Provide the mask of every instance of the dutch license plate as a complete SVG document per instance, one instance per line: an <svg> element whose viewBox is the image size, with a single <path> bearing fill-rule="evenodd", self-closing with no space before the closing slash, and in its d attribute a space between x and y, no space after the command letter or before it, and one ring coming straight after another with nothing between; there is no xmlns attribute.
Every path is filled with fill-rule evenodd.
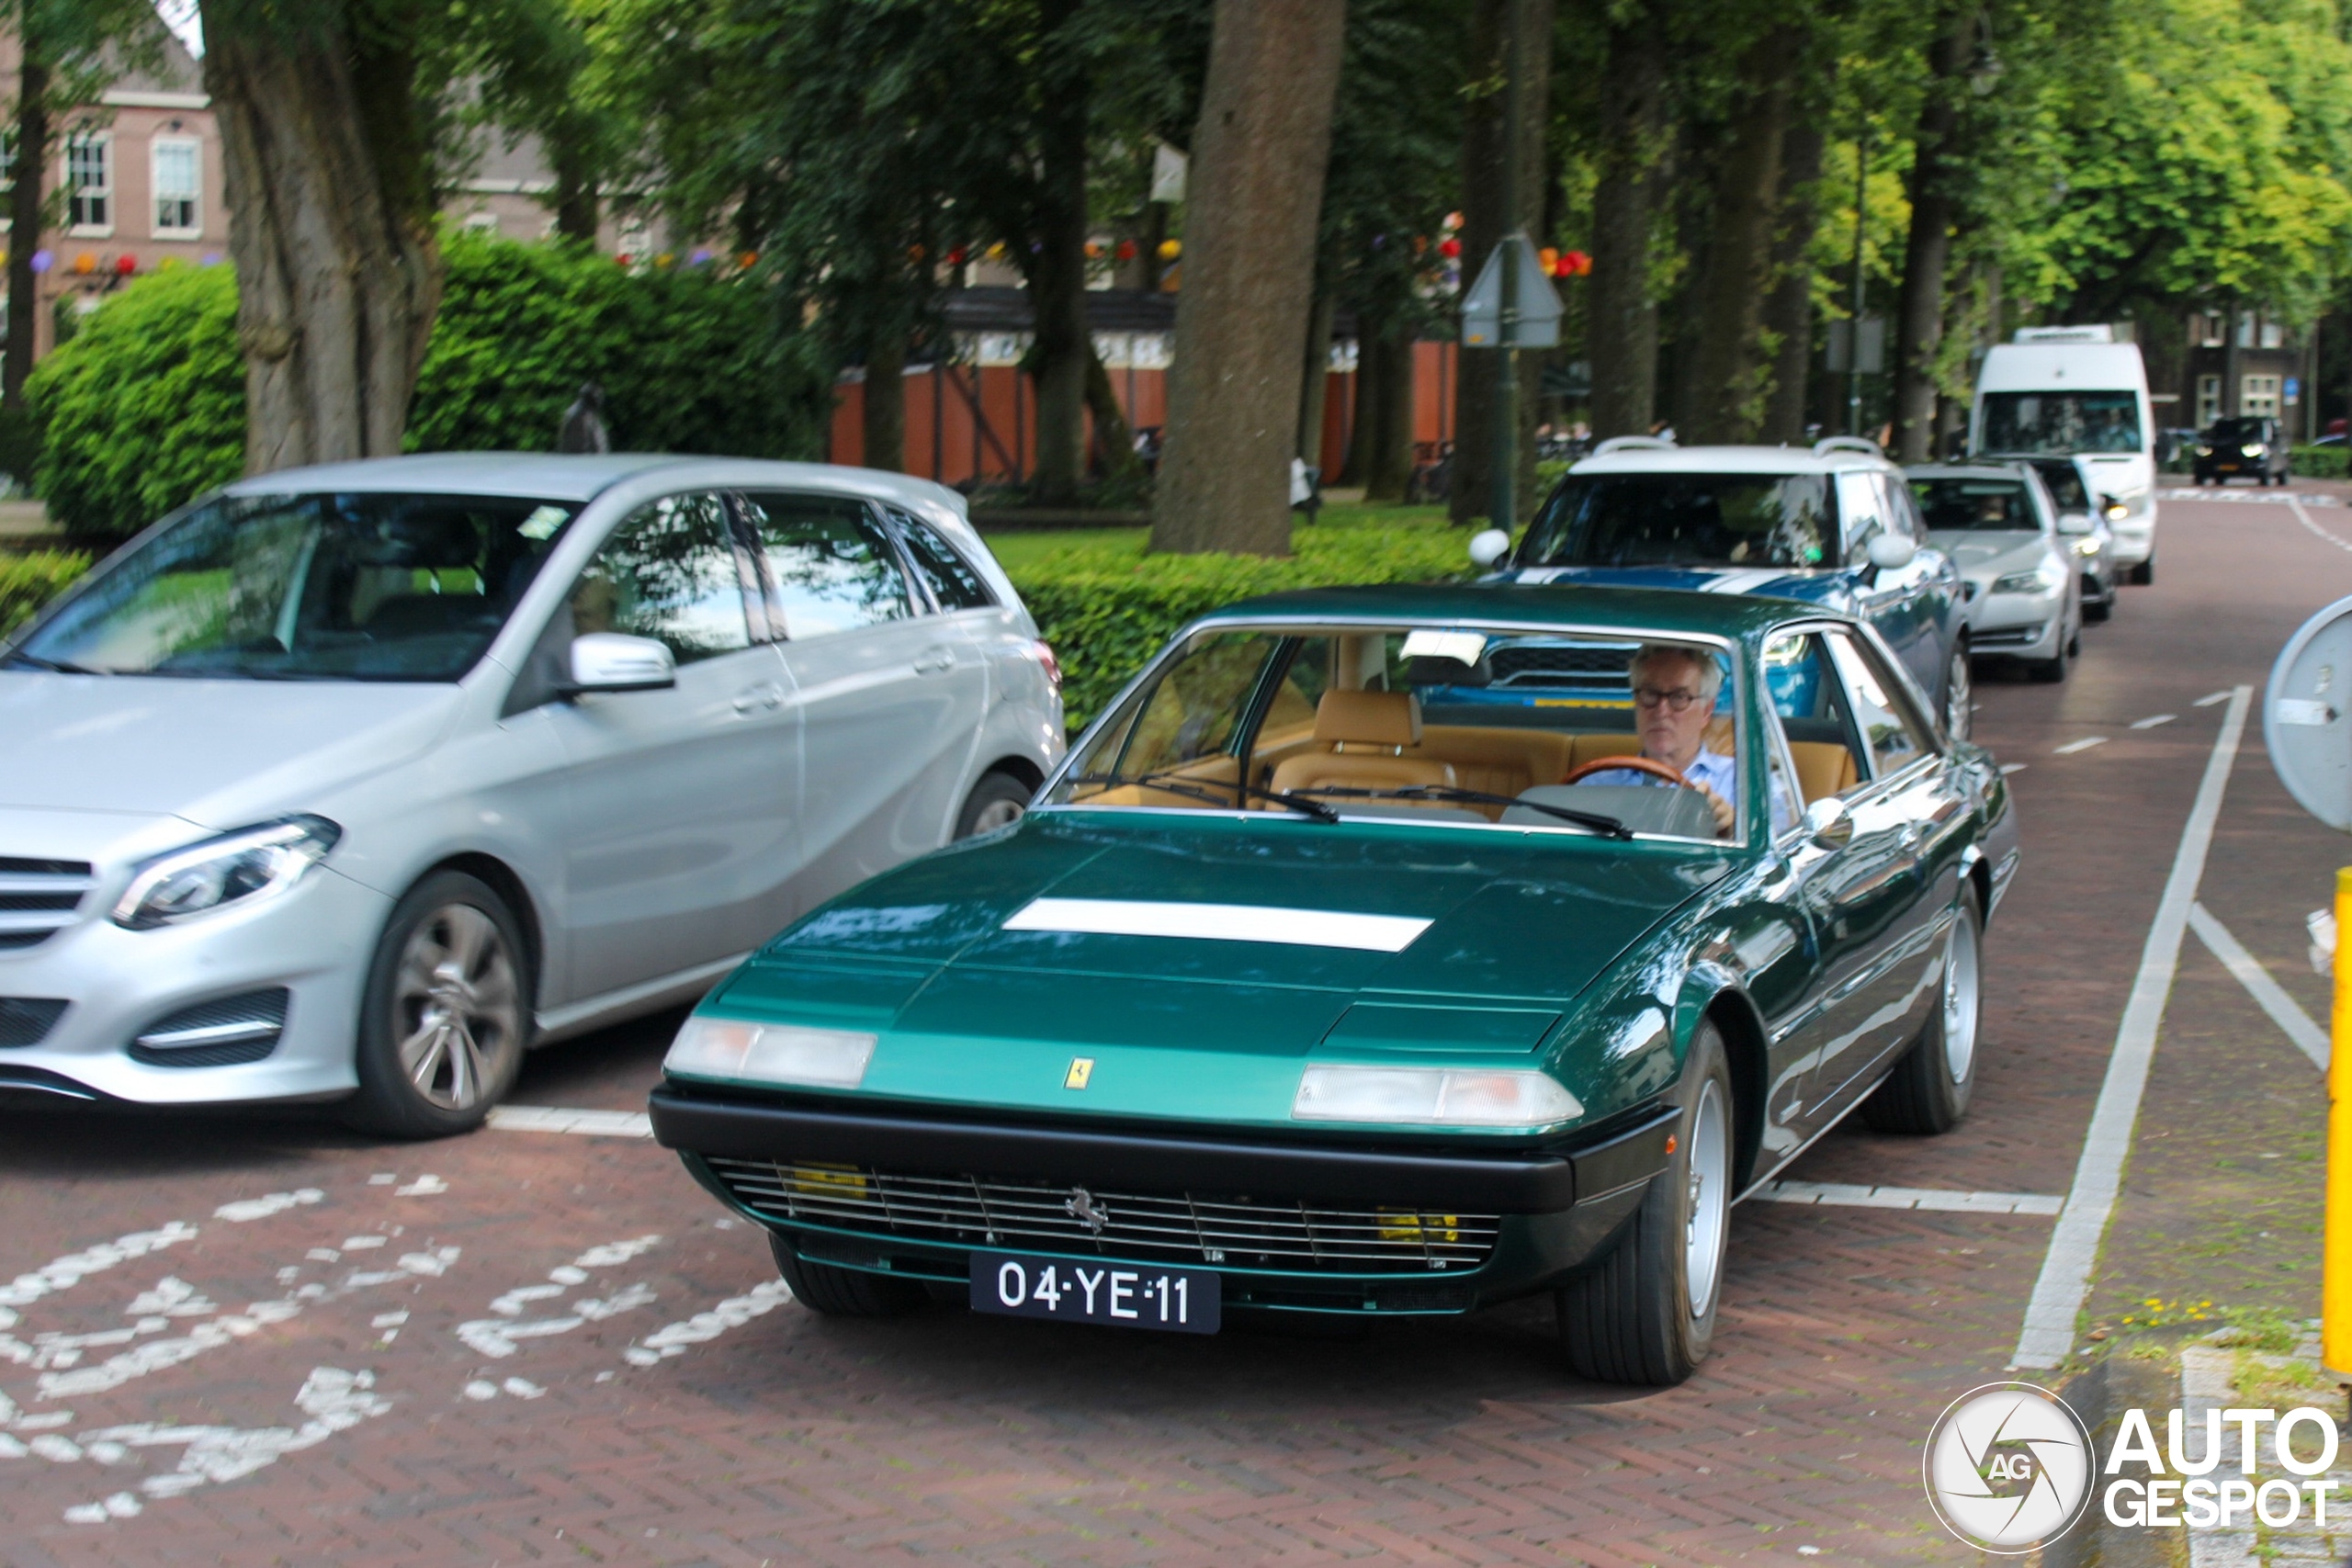
<svg viewBox="0 0 2352 1568"><path fill-rule="evenodd" d="M970 1305L977 1312L1192 1334L1215 1334L1221 1325L1220 1277L1214 1271L1148 1266L1034 1258L978 1250L971 1255Z"/></svg>

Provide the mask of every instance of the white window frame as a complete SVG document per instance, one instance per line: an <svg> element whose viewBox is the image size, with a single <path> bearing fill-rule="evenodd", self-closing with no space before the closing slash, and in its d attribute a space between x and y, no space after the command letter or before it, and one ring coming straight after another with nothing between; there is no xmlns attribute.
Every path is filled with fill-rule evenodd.
<svg viewBox="0 0 2352 1568"><path fill-rule="evenodd" d="M2281 413L2282 377L2278 375L2246 374L2242 376L2238 413L2244 417L2278 417Z"/></svg>
<svg viewBox="0 0 2352 1568"><path fill-rule="evenodd" d="M70 132L65 141L64 170L69 224L68 232L71 237L94 238L111 237L115 231L118 205L114 134L109 130ZM100 149L101 165L106 177L104 184L90 187L80 186L74 179L74 153L78 148L88 144ZM83 197L85 191L106 203L104 222L71 223L72 203Z"/></svg>
<svg viewBox="0 0 2352 1568"><path fill-rule="evenodd" d="M150 145L151 187L151 236L167 239L187 239L201 237L204 219L204 152L201 138L187 135L162 135L153 138ZM186 149L191 156L194 172L194 188L187 197L192 219L187 225L167 225L161 221L161 205L165 198L160 172L165 149Z"/></svg>
<svg viewBox="0 0 2352 1568"><path fill-rule="evenodd" d="M2209 428L2222 416L2222 378L2218 375L2203 375L2197 378L2196 395L2197 399L2196 426L2199 431Z"/></svg>

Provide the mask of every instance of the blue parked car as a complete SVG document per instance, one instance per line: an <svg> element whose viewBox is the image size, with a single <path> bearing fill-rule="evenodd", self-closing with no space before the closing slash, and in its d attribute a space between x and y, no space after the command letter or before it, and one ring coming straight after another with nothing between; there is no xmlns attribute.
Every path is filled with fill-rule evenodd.
<svg viewBox="0 0 2352 1568"><path fill-rule="evenodd" d="M1955 739L1970 735L1972 701L1962 583L1952 561L1931 546L1902 469L1867 441L1832 437L1811 447L1679 446L1645 436L1609 440L1567 472L1513 550L1498 530L1472 540L1473 558L1496 569L1493 580L1528 583L1575 582L1766 595L1816 604L1871 622L1905 667Z"/></svg>

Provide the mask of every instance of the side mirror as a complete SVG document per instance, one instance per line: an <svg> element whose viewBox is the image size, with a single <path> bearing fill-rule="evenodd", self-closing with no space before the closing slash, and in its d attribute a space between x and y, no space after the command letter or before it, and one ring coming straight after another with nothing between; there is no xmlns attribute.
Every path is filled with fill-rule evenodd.
<svg viewBox="0 0 2352 1568"><path fill-rule="evenodd" d="M1503 529L1490 528L1474 535L1468 544L1468 553L1474 564L1482 569L1490 568L1506 555L1510 547L1510 536Z"/></svg>
<svg viewBox="0 0 2352 1568"><path fill-rule="evenodd" d="M1805 809L1802 821L1806 837L1816 847L1832 850L1844 847L1853 837L1854 824L1844 801L1837 796L1825 796L1810 803Z"/></svg>
<svg viewBox="0 0 2352 1568"><path fill-rule="evenodd" d="M571 680L565 694L642 691L672 688L675 683L674 660L669 648L656 639L610 633L589 633L574 637L570 649Z"/></svg>
<svg viewBox="0 0 2352 1568"><path fill-rule="evenodd" d="M1917 555L1917 546L1906 536L1888 532L1882 532L1871 537L1865 548L1870 566L1883 570L1895 570L1909 566Z"/></svg>
<svg viewBox="0 0 2352 1568"><path fill-rule="evenodd" d="M2058 519L2057 530L2061 535L2075 536L2086 536L2093 533L2093 522L2088 514L2077 513L2063 513Z"/></svg>

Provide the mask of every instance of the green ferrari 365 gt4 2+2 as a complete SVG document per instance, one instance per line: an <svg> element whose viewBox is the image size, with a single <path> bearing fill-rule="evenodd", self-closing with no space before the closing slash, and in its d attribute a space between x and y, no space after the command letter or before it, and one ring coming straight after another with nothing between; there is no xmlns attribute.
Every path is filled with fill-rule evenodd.
<svg viewBox="0 0 2352 1568"><path fill-rule="evenodd" d="M684 1025L650 1107L657 1134L717 1197L765 1229L794 1294L819 1313L881 1316L944 1295L986 1311L1156 1330L1213 1332L1231 1311L1429 1316L1554 1292L1569 1370L1634 1384L1679 1381L1707 1355L1721 1298L1729 1207L1858 1106L1877 1128L1935 1134L1963 1115L1975 1080L1982 933L2018 862L2007 788L1988 752L1941 734L1928 705L1869 626L1792 602L1639 591L1510 585L1313 591L1238 604L1187 626L1090 728L1020 822L912 862L811 911L742 964Z"/></svg>

